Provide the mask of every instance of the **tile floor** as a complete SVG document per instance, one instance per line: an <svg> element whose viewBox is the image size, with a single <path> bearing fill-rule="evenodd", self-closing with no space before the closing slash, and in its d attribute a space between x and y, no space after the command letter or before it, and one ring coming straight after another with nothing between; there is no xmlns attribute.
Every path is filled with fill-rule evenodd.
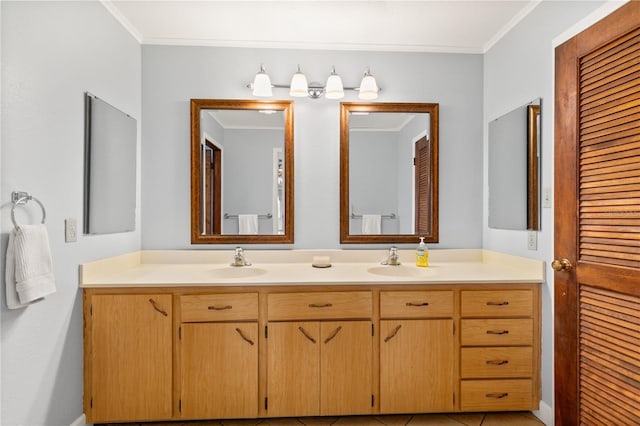
<svg viewBox="0 0 640 426"><path fill-rule="evenodd" d="M408 415L353 416L339 417L311 417L244 420L200 421L149 423L133 423L128 425L155 426L462 426L545 426L541 421L529 412L510 412L508 413L472 413L438 414Z"/></svg>

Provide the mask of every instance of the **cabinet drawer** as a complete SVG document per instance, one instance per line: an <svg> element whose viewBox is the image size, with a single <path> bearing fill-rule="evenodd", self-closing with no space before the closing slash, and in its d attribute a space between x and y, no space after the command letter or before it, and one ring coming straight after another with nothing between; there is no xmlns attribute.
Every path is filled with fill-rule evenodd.
<svg viewBox="0 0 640 426"><path fill-rule="evenodd" d="M489 346L512 345L533 345L533 319L463 319L461 322L461 344L464 346Z"/></svg>
<svg viewBox="0 0 640 426"><path fill-rule="evenodd" d="M461 315L464 317L496 317L519 316L531 316L533 313L533 295L532 290L489 290L485 291L477 290L461 291Z"/></svg>
<svg viewBox="0 0 640 426"><path fill-rule="evenodd" d="M461 348L461 378L492 378L531 377L533 370L533 351L532 347L481 347L477 348Z"/></svg>
<svg viewBox="0 0 640 426"><path fill-rule="evenodd" d="M268 320L272 321L285 320L328 319L353 319L358 318L363 319L372 318L372 293L368 291L357 291L355 292L319 292L268 294Z"/></svg>
<svg viewBox="0 0 640 426"><path fill-rule="evenodd" d="M217 294L195 295L184 295L180 297L181 314L182 322L228 321L233 320L257 320L258 316L258 293L242 293L240 294Z"/></svg>
<svg viewBox="0 0 640 426"><path fill-rule="evenodd" d="M532 381L529 379L508 379L506 380L465 380L461 381L461 411L487 411L526 410L537 409L537 405L532 402Z"/></svg>
<svg viewBox="0 0 640 426"><path fill-rule="evenodd" d="M435 317L451 317L453 314L453 291L382 291L380 294L380 314L381 318L412 318Z"/></svg>

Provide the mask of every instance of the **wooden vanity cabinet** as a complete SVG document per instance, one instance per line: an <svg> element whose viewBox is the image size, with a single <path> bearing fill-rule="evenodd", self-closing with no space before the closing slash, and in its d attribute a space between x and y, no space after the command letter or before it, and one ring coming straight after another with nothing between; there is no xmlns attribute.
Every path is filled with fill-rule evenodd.
<svg viewBox="0 0 640 426"><path fill-rule="evenodd" d="M186 295L180 296L180 322L178 345L180 356L180 398L178 404L181 419L238 418L256 418L258 414L258 293L243 293L241 294L220 294Z"/></svg>
<svg viewBox="0 0 640 426"><path fill-rule="evenodd" d="M84 405L88 423L242 418L442 412L537 410L540 398L540 286L536 284L455 284L331 286L184 287L84 289L85 348Z"/></svg>
<svg viewBox="0 0 640 426"><path fill-rule="evenodd" d="M454 410L454 392L455 378L454 374L455 334L453 317L454 311L454 291L382 291L380 295L380 412L384 414L393 413L445 412Z"/></svg>
<svg viewBox="0 0 640 426"><path fill-rule="evenodd" d="M365 414L373 413L373 379L372 292L356 292L286 293L268 295L267 356L267 381L265 402L266 412L269 417Z"/></svg>
<svg viewBox="0 0 640 426"><path fill-rule="evenodd" d="M167 419L172 418L172 296L168 294L85 294L85 412L88 423L136 421Z"/></svg>
<svg viewBox="0 0 640 426"><path fill-rule="evenodd" d="M461 396L460 407L462 411L487 411L532 410L538 409L540 396L539 391L539 295L532 289L520 290L461 290L461 373Z"/></svg>

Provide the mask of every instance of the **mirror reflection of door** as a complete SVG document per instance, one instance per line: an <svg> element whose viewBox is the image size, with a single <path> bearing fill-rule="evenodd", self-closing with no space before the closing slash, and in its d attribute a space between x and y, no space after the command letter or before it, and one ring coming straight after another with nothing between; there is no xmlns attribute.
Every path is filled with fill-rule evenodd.
<svg viewBox="0 0 640 426"><path fill-rule="evenodd" d="M229 243L293 243L293 101L267 101L212 99L191 99L191 244ZM274 159L274 152L279 152L278 157Z"/></svg>
<svg viewBox="0 0 640 426"><path fill-rule="evenodd" d="M423 136L419 140L415 142L414 173L415 179L415 232L419 235L429 233L429 216L431 211L430 184L429 168L430 162L429 153L430 149L427 137Z"/></svg>
<svg viewBox="0 0 640 426"><path fill-rule="evenodd" d="M206 140L203 150L204 166L204 187L205 187L203 204L204 218L204 229L206 234L219 234L221 230L221 180L222 150L216 146L211 141Z"/></svg>

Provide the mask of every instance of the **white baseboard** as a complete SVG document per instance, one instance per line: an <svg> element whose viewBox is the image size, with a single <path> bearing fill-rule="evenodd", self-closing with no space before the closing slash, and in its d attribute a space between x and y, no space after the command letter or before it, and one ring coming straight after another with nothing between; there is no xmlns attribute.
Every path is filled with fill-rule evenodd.
<svg viewBox="0 0 640 426"><path fill-rule="evenodd" d="M86 418L85 414L82 414L82 415L72 422L70 426L88 426L86 422Z"/></svg>
<svg viewBox="0 0 640 426"><path fill-rule="evenodd" d="M540 406L539 410L531 412L538 418L547 426L554 426L554 418L553 411L552 407L547 404L543 401L540 401Z"/></svg>

